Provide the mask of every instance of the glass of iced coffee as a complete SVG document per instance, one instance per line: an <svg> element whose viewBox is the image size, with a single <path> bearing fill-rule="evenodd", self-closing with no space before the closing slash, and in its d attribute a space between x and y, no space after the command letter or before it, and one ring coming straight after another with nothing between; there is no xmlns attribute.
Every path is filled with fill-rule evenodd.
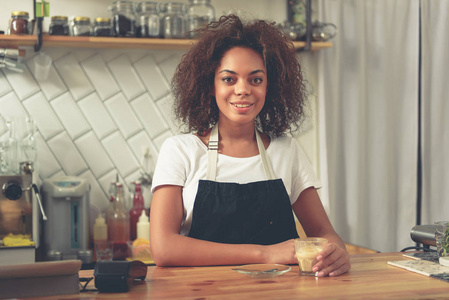
<svg viewBox="0 0 449 300"><path fill-rule="evenodd" d="M301 275L310 276L315 276L315 272L312 271L313 266L317 263L317 258L318 254L322 251L327 244L328 240L324 238L308 237L310 238L301 238L295 239L295 250L296 256L298 260L300 273Z"/></svg>

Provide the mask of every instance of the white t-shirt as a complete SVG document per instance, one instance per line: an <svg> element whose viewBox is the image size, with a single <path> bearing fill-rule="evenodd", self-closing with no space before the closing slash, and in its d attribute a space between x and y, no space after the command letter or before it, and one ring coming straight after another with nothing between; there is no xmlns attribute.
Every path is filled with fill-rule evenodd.
<svg viewBox="0 0 449 300"><path fill-rule="evenodd" d="M182 197L183 195L184 215L180 233L187 236L191 226L193 206L197 191L199 179L206 179L207 163L207 146L196 136L192 134L185 134L171 137L166 140L161 147L153 178L152 191L157 187L163 185L175 185L183 187ZM296 201L302 191L310 187L321 188L320 183L316 175L302 150L296 140L287 136L281 137L272 137L266 153L272 165L276 178L282 179L292 204ZM217 162L216 182L248 183L267 180L260 155L246 158L238 158L219 154Z"/></svg>

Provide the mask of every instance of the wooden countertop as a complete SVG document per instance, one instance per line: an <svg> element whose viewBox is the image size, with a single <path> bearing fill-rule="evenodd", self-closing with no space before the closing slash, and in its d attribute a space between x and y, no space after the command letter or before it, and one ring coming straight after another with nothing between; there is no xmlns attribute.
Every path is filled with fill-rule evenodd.
<svg viewBox="0 0 449 300"><path fill-rule="evenodd" d="M350 272L341 276L321 278L298 276L298 266L293 265L291 271L273 279L253 279L232 270L230 266L203 267L178 267L164 268L153 266L148 266L148 272L145 282L136 284L128 293L112 294L93 292L84 292L77 295L68 295L40 298L25 298L30 299L120 299L128 298L137 299L264 299L297 299L301 298L340 299L394 298L411 299L449 298L449 283L388 265L386 261L405 260L401 253L376 253L351 255L352 268ZM93 270L80 271L80 277L92 276ZM92 280L88 288L95 288Z"/></svg>

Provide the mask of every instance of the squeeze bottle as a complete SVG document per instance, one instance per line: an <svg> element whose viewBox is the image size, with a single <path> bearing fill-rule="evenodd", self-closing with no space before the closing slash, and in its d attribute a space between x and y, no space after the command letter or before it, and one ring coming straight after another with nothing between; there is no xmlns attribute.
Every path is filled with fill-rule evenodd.
<svg viewBox="0 0 449 300"><path fill-rule="evenodd" d="M97 250L103 250L107 248L107 237L108 239L107 226L104 218L101 213L96 219L93 228L94 250L94 258L96 262L97 257L96 252L97 254Z"/></svg>
<svg viewBox="0 0 449 300"><path fill-rule="evenodd" d="M149 240L150 232L150 224L149 219L146 214L146 210L142 210L141 217L140 215L139 220L137 223L137 238L141 238L147 240Z"/></svg>

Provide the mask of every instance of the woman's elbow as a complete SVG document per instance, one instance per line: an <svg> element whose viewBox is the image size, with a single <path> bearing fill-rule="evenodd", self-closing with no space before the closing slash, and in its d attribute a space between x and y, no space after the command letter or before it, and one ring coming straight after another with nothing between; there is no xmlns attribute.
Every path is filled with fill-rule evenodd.
<svg viewBox="0 0 449 300"><path fill-rule="evenodd" d="M153 259L156 266L161 267L166 267L173 266L170 262L170 260L166 257L163 256L165 255L153 254Z"/></svg>
<svg viewBox="0 0 449 300"><path fill-rule="evenodd" d="M175 265L172 258L173 255L169 252L169 247L167 247L160 244L162 243L152 242L150 246L153 259L156 266L163 267L173 266Z"/></svg>

